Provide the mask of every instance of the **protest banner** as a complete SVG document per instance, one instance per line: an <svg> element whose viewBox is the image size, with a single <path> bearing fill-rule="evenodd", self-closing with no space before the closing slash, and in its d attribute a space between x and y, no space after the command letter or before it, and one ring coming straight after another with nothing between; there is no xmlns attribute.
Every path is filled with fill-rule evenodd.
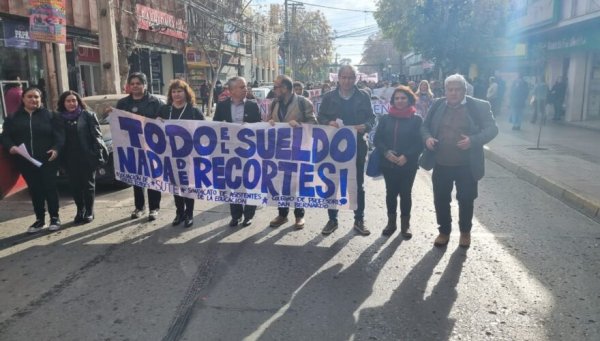
<svg viewBox="0 0 600 341"><path fill-rule="evenodd" d="M218 202L298 208L321 208L356 209L356 161L357 139L355 129L305 124L294 128L286 123L279 123L272 126L267 123L237 124L210 121L156 120L113 109L110 122L113 144L113 154L116 178L129 184L187 197Z"/></svg>

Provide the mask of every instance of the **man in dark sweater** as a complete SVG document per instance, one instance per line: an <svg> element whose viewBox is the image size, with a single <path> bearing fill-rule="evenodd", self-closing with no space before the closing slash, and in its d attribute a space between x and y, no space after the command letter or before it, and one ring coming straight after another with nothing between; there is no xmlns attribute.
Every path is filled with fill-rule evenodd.
<svg viewBox="0 0 600 341"><path fill-rule="evenodd" d="M456 198L459 204L459 226L461 234L459 243L460 247L470 247L470 235L474 206L474 201L478 194L477 186L479 180L484 176L484 159L483 146L494 138L498 133L489 102L466 96L466 80L462 75L454 74L445 79L445 89L446 97L440 99L432 105L426 118L421 128L421 133L427 149L421 159L421 166L426 169L433 169L432 179L437 222L439 226L439 234L433 245L440 247L448 244L452 221L450 207L452 188L456 186Z"/></svg>
<svg viewBox="0 0 600 341"><path fill-rule="evenodd" d="M364 224L365 192L363 187L364 179L364 168L368 147L364 135L371 131L375 122L375 116L372 109L370 95L365 90L361 90L356 86L357 72L353 66L345 65L339 68L338 76L339 84L337 89L324 94L319 111L318 120L320 124L329 125L339 128L340 121L346 126L354 126L358 133L357 140L356 170L357 188L357 208L354 212L354 229L363 236L371 233ZM338 210L328 209L329 220L323 229L321 234L330 235L338 226Z"/></svg>
<svg viewBox="0 0 600 341"><path fill-rule="evenodd" d="M125 97L118 101L116 107L121 110L127 111L135 114L150 118L157 118L159 114L159 110L163 103L159 99L147 92L147 79L145 74L138 72L130 74L127 81L130 91L129 96ZM147 191L149 206L149 213L148 220L152 221L156 220L160 206L161 192L149 189ZM131 214L131 219L137 219L143 214L145 205L144 193L143 188L137 186L133 186L134 194L135 209Z"/></svg>

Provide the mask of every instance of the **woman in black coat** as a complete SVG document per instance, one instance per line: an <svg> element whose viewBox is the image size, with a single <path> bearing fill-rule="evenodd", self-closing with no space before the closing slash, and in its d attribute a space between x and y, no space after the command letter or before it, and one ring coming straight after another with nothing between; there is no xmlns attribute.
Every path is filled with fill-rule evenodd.
<svg viewBox="0 0 600 341"><path fill-rule="evenodd" d="M99 143L102 139L100 127L96 114L88 110L80 95L73 91L65 91L58 99L58 114L63 121L65 132L65 144L61 156L61 162L67 173L71 188L73 199L78 210L73 220L75 224L92 222L94 217L95 183L96 168L100 163Z"/></svg>
<svg viewBox="0 0 600 341"><path fill-rule="evenodd" d="M195 93L185 81L177 79L171 82L168 91L168 99L167 104L162 106L159 111L159 117L165 120L204 120L203 114L196 106ZM176 215L172 223L173 226L177 226L183 222L185 227L189 227L193 225L193 219L194 199L183 197L178 195L174 195L176 210Z"/></svg>
<svg viewBox="0 0 600 341"><path fill-rule="evenodd" d="M401 234L406 239L413 237L410 228L410 216L412 204L412 189L418 167L418 158L423 149L423 144L420 133L420 128L422 124L422 119L419 115L415 115L416 111L415 105L416 101L416 96L409 87L399 86L394 91L391 99L389 113L381 117L375 135L375 145L383 157L380 165L386 185L386 202L388 217L388 222L383 232L383 236L390 236L397 228L396 222L398 201L396 197L400 196Z"/></svg>
<svg viewBox="0 0 600 341"><path fill-rule="evenodd" d="M37 233L45 226L45 215L46 203L50 218L49 230L54 231L60 229L61 225L59 217L59 202L57 188L57 173L58 169L57 158L64 143L64 133L61 120L53 113L42 106L42 92L37 88L31 87L23 91L21 107L12 115L6 118L3 124L2 143L12 156L18 169L23 176L28 186L36 218L35 222L28 228L27 233ZM39 167L34 164L19 154L19 148L22 144L25 148L29 155L42 163Z"/></svg>

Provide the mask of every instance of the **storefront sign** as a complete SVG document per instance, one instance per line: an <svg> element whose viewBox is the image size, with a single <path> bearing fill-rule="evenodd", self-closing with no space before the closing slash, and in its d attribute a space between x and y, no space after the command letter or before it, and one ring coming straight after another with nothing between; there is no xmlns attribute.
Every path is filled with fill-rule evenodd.
<svg viewBox="0 0 600 341"><path fill-rule="evenodd" d="M180 39L187 39L187 34L188 34L186 25L183 19L177 18L167 13L163 12L138 4L136 6L136 12L139 22L138 21L139 29L153 31L166 35Z"/></svg>
<svg viewBox="0 0 600 341"><path fill-rule="evenodd" d="M66 23L65 0L29 0L30 14L30 34L32 39L42 42L58 43L65 44L66 42Z"/></svg>
<svg viewBox="0 0 600 341"><path fill-rule="evenodd" d="M95 48L85 47L80 46L77 48L78 54L78 58L79 62L98 63L99 65L100 61L100 57L99 48Z"/></svg>
<svg viewBox="0 0 600 341"><path fill-rule="evenodd" d="M6 47L37 49L39 48L39 43L36 41L30 38L29 30L29 26L25 23L7 20L3 20L4 38L4 43Z"/></svg>

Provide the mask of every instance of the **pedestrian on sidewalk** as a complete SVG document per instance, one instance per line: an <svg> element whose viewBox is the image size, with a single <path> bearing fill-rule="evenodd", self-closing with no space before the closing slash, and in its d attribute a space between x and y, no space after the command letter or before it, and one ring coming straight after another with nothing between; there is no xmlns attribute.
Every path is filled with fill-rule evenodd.
<svg viewBox="0 0 600 341"><path fill-rule="evenodd" d="M99 122L94 112L90 111L85 103L77 92L68 90L60 95L58 102L57 110L63 122L65 133L65 144L61 152L60 162L66 171L70 184L72 197L76 205L76 214L73 220L74 224L89 223L94 220L94 209L96 181L95 180L96 170L98 166L108 161L100 150L101 146L105 148Z"/></svg>
<svg viewBox="0 0 600 341"><path fill-rule="evenodd" d="M354 223L353 228L360 234L367 237L370 233L364 222L365 200L364 180L365 164L368 147L365 135L371 131L375 124L375 116L372 109L370 96L368 92L360 89L356 86L357 72L355 67L348 65L343 65L338 72L339 87L323 95L318 117L319 123L339 128L343 126L353 126L357 131L356 177L357 183L357 208L354 212ZM322 235L330 235L338 226L338 209L328 209L329 219L322 231Z"/></svg>
<svg viewBox="0 0 600 341"><path fill-rule="evenodd" d="M519 73L516 80L512 84L510 92L510 96L509 101L511 111L510 121L512 124L512 130L520 130L521 126L523 113L529 93L529 85L524 79L521 73Z"/></svg>
<svg viewBox="0 0 600 341"><path fill-rule="evenodd" d="M559 77L556 82L553 86L550 92L550 99L553 105L554 109L554 113L553 120L558 121L562 118L563 114L563 104L565 99L566 93L566 82L563 77Z"/></svg>
<svg viewBox="0 0 600 341"><path fill-rule="evenodd" d="M229 87L231 92L230 98L217 104L215 115L213 121L221 121L239 124L261 122L261 116L260 109L255 101L248 99L246 93L248 92L246 82L244 78L236 76L228 80ZM245 227L251 225L256 209L256 205L230 204L230 211L231 219L228 226L234 227L240 224Z"/></svg>
<svg viewBox="0 0 600 341"><path fill-rule="evenodd" d="M486 98L489 103L490 103L492 112L497 117L500 113L498 93L498 84L496 81L495 77L490 77L489 80L489 85L487 91Z"/></svg>
<svg viewBox="0 0 600 341"><path fill-rule="evenodd" d="M42 91L34 86L23 91L21 107L11 116L6 117L3 123L2 143L5 149L9 151L16 167L23 176L27 184L35 213L36 221L28 228L27 233L38 233L45 225L45 215L46 203L50 219L49 230L54 231L60 229L61 225L59 217L59 201L57 189L58 155L64 144L64 132L62 123L56 114L43 107L42 102ZM18 149L19 145L24 145L29 155L41 163L40 168L20 155Z"/></svg>
<svg viewBox="0 0 600 341"><path fill-rule="evenodd" d="M533 92L533 97L534 113L531 121L532 125L536 123L538 115L539 113L540 119L542 124L545 123L546 115L546 110L547 98L549 91L548 87L546 84L543 76L539 76Z"/></svg>
<svg viewBox="0 0 600 341"><path fill-rule="evenodd" d="M195 93L185 81L178 79L171 81L167 94L167 104L162 106L159 111L159 117L165 120L203 120L205 119L201 111L196 106L196 102ZM172 224L174 227L184 222L184 227L191 227L194 223L193 218L193 214L195 199L185 197L175 194L174 199L176 210L176 214Z"/></svg>
<svg viewBox="0 0 600 341"><path fill-rule="evenodd" d="M275 100L271 103L268 121L273 125L277 122L286 122L292 127L296 127L303 123L317 124L317 120L314 113L313 104L305 97L294 93L293 84L292 79L285 75L280 75L275 79L273 88L276 96ZM289 207L279 207L278 214L270 223L270 227L277 228L288 222ZM305 222L304 216L306 211L302 208L295 208L294 211L295 220L294 229L300 229L304 228Z"/></svg>
<svg viewBox="0 0 600 341"><path fill-rule="evenodd" d="M140 72L135 72L128 76L127 81L130 91L128 96L119 100L116 105L117 109L123 110L141 116L155 119L158 117L160 108L163 104L159 99L151 94L147 90L147 78L145 74ZM147 188L149 211L148 220L152 221L156 220L160 208L161 192ZM137 186L133 186L135 208L131 215L131 219L138 219L144 212L145 207L144 188Z"/></svg>
<svg viewBox="0 0 600 341"><path fill-rule="evenodd" d="M459 206L459 223L460 235L459 246L464 247L469 247L471 242L471 232L474 207L474 201L478 195L478 181L484 176L484 155L483 146L494 138L499 133L489 103L466 95L466 80L461 74L455 74L447 77L445 81L446 97L440 99L433 104L427 117L421 128L421 134L426 146L424 153L420 160L421 167L428 170L433 168L432 181L437 222L439 226L439 234L433 244L439 248L448 244L452 226L452 222L450 205L452 189L456 186L456 196Z"/></svg>
<svg viewBox="0 0 600 341"><path fill-rule="evenodd" d="M386 202L388 221L382 233L385 237L391 235L397 230L397 216L398 196L400 196L400 216L401 236L407 239L411 238L410 222L412 203L412 189L418 168L418 158L423 149L423 144L421 139L420 130L423 120L420 115L416 115L415 105L417 97L408 86L398 86L392 95L391 105L388 114L381 116L375 136L375 143L377 150L382 153L380 167L384 177L386 188Z"/></svg>

